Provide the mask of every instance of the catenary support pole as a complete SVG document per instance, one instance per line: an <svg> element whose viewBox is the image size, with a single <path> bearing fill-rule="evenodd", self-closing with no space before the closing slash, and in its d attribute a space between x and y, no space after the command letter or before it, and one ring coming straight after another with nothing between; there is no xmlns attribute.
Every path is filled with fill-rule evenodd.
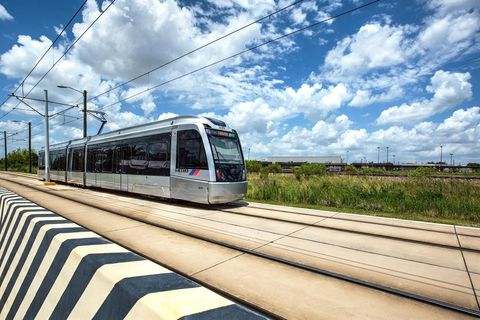
<svg viewBox="0 0 480 320"><path fill-rule="evenodd" d="M8 165L7 160L8 156L7 151L7 134L5 130L4 133L4 155L5 153L4 162L4 167L5 171L8 171Z"/></svg>
<svg viewBox="0 0 480 320"><path fill-rule="evenodd" d="M45 115L44 113L45 121L45 182L50 182L50 172L49 151L49 123L48 102L48 91L44 89L45 95Z"/></svg>
<svg viewBox="0 0 480 320"><path fill-rule="evenodd" d="M87 92L85 89L83 92L83 103L84 107L83 112L83 136L84 138L88 136L87 129Z"/></svg>
<svg viewBox="0 0 480 320"><path fill-rule="evenodd" d="M31 139L31 122L28 122L28 140L29 158L29 173L32 173L32 156Z"/></svg>

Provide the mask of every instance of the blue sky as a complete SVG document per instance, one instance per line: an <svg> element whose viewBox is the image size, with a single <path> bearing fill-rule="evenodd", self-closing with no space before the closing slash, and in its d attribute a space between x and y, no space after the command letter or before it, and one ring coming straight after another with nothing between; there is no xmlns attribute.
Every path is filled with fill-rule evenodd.
<svg viewBox="0 0 480 320"><path fill-rule="evenodd" d="M457 163L480 162L480 70L480 2L472 0L383 1L179 80L118 104L112 104L147 88L260 43L360 5L368 1L306 1L151 74L89 102L89 108L105 111L109 130L184 114L208 115L223 119L239 131L244 150L250 150L251 158L262 159L272 155L339 155L345 158L348 150L349 161L377 161L377 147L381 147L381 160L385 160L387 146L397 162L439 161L441 144L445 159L450 160L450 152ZM243 0L197 1L117 0L113 5L31 93L29 97L42 97L44 88L49 90L50 99L73 104L81 103L79 94L71 90L59 89L55 85L68 85L80 90L86 89L92 97L224 34L287 5L292 2L267 0L257 1ZM0 93L3 101L18 85L83 1L0 1ZM63 52L107 6L108 2L89 0L73 23L26 81L23 91L28 91ZM64 116L52 119L52 141L63 141L82 136L80 110L72 109ZM12 133L24 129L27 121L41 124L41 118L21 107L0 120L1 127ZM43 126L34 127L34 146L43 144ZM12 99L0 108L0 117L13 108L17 103ZM100 123L91 117L89 133L94 135ZM9 149L26 146L26 141L9 141ZM14 139L23 140L27 132L21 131ZM52 106L51 113L62 109L58 106ZM42 109L43 105L32 103L35 108Z"/></svg>

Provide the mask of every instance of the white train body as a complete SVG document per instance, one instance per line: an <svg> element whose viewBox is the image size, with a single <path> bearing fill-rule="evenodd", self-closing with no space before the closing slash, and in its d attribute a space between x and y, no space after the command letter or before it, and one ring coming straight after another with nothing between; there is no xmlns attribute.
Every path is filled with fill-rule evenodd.
<svg viewBox="0 0 480 320"><path fill-rule="evenodd" d="M114 131L99 135L71 141L50 146L50 177L52 181L58 181L90 187L97 187L155 196L185 200L200 203L225 203L244 198L247 188L245 163L239 138L236 132L221 121L199 116L181 116L173 118ZM45 177L44 149L39 154L39 177Z"/></svg>

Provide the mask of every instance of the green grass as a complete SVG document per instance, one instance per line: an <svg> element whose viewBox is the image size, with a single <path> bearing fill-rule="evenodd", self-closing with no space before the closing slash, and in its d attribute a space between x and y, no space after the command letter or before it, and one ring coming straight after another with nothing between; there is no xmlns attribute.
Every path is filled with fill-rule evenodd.
<svg viewBox="0 0 480 320"><path fill-rule="evenodd" d="M8 170L8 171L15 172L29 173L29 167L27 166L20 166L10 167L9 165ZM37 167L33 166L32 167L32 174L37 174ZM4 170L4 168L0 166L0 170Z"/></svg>
<svg viewBox="0 0 480 320"><path fill-rule="evenodd" d="M383 177L327 175L298 179L294 175L271 174L267 177L256 174L250 174L247 200L276 204L341 211L406 219L474 226L480 226L480 182L456 179L438 179L423 177L395 178Z"/></svg>

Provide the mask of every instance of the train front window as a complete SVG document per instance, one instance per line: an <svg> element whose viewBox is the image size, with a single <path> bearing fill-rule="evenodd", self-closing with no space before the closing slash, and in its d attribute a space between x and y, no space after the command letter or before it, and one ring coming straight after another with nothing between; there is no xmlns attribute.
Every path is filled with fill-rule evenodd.
<svg viewBox="0 0 480 320"><path fill-rule="evenodd" d="M202 139L198 131L194 130L186 130L182 131L178 131L177 146L177 168L182 169L208 169L207 159L205 154L205 150Z"/></svg>
<svg viewBox="0 0 480 320"><path fill-rule="evenodd" d="M243 164L243 160L239 140L237 134L228 132L215 130L207 129L207 132L211 146L214 159L216 163L231 164Z"/></svg>

